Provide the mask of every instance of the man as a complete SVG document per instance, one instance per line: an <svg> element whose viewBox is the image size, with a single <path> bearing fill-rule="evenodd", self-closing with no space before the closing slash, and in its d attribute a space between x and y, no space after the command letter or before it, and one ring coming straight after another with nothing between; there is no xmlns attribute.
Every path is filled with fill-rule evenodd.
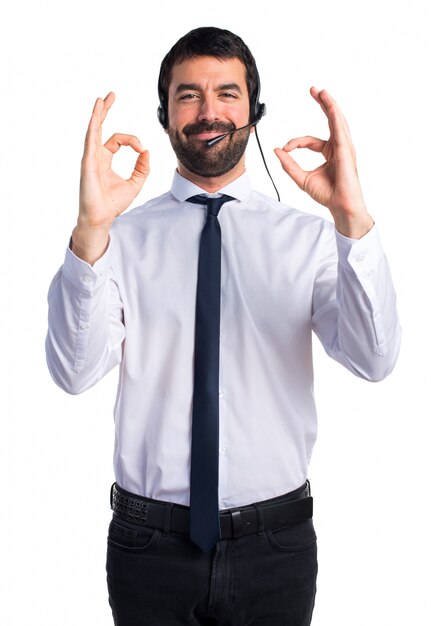
<svg viewBox="0 0 431 626"><path fill-rule="evenodd" d="M182 37L162 61L159 84L159 116L179 161L170 192L122 215L143 186L149 171L148 153L135 136L115 134L102 145L102 126L115 95L97 100L88 127L82 164L79 217L64 264L51 285L47 358L54 380L69 393L81 393L120 363L120 378L115 413L115 484L111 492L114 516L109 529L107 570L110 602L116 626L180 624L284 625L299 626L310 624L314 604L317 562L307 469L316 435L310 331L317 333L329 355L360 377L379 381L392 370L397 356L400 336L390 275L373 222L363 202L349 129L335 101L326 91L310 90L329 121L329 141L308 137L294 139L275 151L284 169L300 187L330 210L335 226L317 217L303 214L251 190L245 169L245 150L250 133L264 111L259 101L259 79L253 56L240 38L228 31L201 27ZM123 180L111 170L112 156L125 144L139 153L130 180ZM322 152L327 162L312 172L304 172L289 154L297 147Z"/></svg>

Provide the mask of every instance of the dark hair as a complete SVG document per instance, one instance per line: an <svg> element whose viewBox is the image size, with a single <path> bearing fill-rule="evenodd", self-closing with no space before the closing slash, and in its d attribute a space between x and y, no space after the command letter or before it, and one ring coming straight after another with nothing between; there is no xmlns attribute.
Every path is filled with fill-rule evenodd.
<svg viewBox="0 0 431 626"><path fill-rule="evenodd" d="M191 31L178 40L164 58L161 64L159 77L158 88L160 102L159 117L162 124L167 126L167 114L168 92L171 80L173 67L186 59L201 56L209 56L221 59L229 59L238 58L244 65L246 69L246 80L250 101L253 105L259 98L259 79L255 60L249 49L240 37L227 30L211 27L201 27Z"/></svg>

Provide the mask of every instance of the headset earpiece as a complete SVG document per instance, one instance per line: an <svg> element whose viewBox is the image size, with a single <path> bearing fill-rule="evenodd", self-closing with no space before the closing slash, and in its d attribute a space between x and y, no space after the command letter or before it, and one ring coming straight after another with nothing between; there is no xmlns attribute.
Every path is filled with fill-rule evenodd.
<svg viewBox="0 0 431 626"><path fill-rule="evenodd" d="M165 101L165 99L162 94L160 88L159 90L159 96L160 102L159 106L157 110L157 116L160 123L163 127L165 129L169 128L168 127L168 116L167 107Z"/></svg>
<svg viewBox="0 0 431 626"><path fill-rule="evenodd" d="M157 116L160 123L164 129L167 129L169 125L168 118L168 108L166 98L162 88L161 77L161 73L160 73L158 82L158 86L159 104L157 111Z"/></svg>
<svg viewBox="0 0 431 626"><path fill-rule="evenodd" d="M260 80L258 72L257 67L255 67L256 77L256 86L251 98L250 103L250 111L253 116L251 121L256 123L265 115L266 111L266 106L264 103L260 103L259 99L260 97Z"/></svg>
<svg viewBox="0 0 431 626"><path fill-rule="evenodd" d="M266 105L263 103L257 103L256 111L254 121L257 122L266 114Z"/></svg>

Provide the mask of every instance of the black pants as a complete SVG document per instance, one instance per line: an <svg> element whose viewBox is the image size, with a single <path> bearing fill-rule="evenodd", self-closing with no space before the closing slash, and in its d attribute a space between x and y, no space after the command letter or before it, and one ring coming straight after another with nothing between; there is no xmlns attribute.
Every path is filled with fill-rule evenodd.
<svg viewBox="0 0 431 626"><path fill-rule="evenodd" d="M185 535L173 533L167 534L114 516L109 528L107 562L107 575L110 604L116 626L176 626L180 625L255 626L310 626L316 589L317 561L316 535L311 519L282 529L221 541L210 555L204 554Z"/></svg>

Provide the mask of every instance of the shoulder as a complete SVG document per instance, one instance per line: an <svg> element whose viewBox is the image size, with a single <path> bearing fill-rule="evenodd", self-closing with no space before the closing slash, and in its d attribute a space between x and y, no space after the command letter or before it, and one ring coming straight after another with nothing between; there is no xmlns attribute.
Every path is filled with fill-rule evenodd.
<svg viewBox="0 0 431 626"><path fill-rule="evenodd" d="M165 193L129 210L116 218L113 223L112 230L119 232L145 225L149 220L156 219L170 211L178 208L178 200L169 192Z"/></svg>
<svg viewBox="0 0 431 626"><path fill-rule="evenodd" d="M166 192L166 193L151 199L141 205L135 207L118 217L116 221L120 223L124 221L126 222L130 220L138 220L144 218L144 216L153 214L155 212L163 211L169 208L178 201L174 197L170 192Z"/></svg>
<svg viewBox="0 0 431 626"><path fill-rule="evenodd" d="M275 199L260 192L253 190L251 195L253 208L257 211L271 216L275 224L282 228L283 227L304 230L314 231L325 235L332 236L334 229L333 224L328 220L320 216L299 210L287 204L280 202Z"/></svg>

